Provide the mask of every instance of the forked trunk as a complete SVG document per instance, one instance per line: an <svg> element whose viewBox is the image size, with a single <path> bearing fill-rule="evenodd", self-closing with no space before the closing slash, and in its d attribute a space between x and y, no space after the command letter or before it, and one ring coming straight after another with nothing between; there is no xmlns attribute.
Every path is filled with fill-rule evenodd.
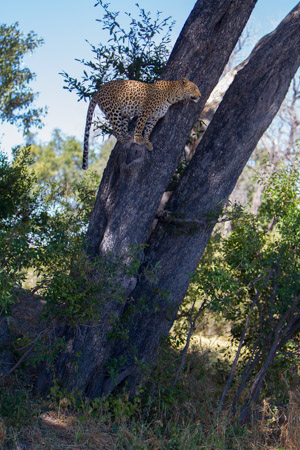
<svg viewBox="0 0 300 450"><path fill-rule="evenodd" d="M58 358L55 368L55 377L70 389L80 390L92 397L108 394L126 381L128 390L134 394L136 384L139 379L141 366L152 363L161 339L168 334L187 289L191 274L196 268L207 243L222 206L230 194L242 170L261 136L279 109L300 62L300 5L296 7L278 27L275 31L260 41L232 83L198 147L194 157L179 182L166 207L166 211L151 234L150 230L162 196L174 173L192 127L199 117L206 101L217 82L256 2L239 0L198 0L177 41L163 76L167 80L185 77L197 84L202 94L200 102L174 105L152 133L153 153L144 148L128 144L115 146L102 179L87 235L87 250L91 258L120 256L129 263L131 246L147 243L137 275L129 277L119 276L124 292L124 301L109 301L101 305L100 320L95 324L80 325L76 328L65 327L62 332L68 347ZM39 387L49 387L50 378L41 371ZM127 331L127 339L117 337ZM121 333L110 333L115 326ZM151 271L156 268L155 276L151 276ZM118 369L112 373L112 366Z"/></svg>

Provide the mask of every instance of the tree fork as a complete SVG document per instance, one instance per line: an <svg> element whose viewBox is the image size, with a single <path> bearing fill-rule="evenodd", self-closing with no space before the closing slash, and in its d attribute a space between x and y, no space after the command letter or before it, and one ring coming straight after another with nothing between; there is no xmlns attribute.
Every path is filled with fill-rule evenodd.
<svg viewBox="0 0 300 450"><path fill-rule="evenodd" d="M128 247L133 244L146 242L161 199L175 171L192 128L199 117L208 97L217 83L236 43L256 3L256 0L245 2L241 0L227 1L198 0L184 26L171 54L161 79L168 80L179 79L184 76L197 85L201 91L202 97L198 103L180 103L170 108L165 118L158 123L151 136L154 149L152 153L131 143L124 145L117 143L113 151L102 179L87 233L87 249L89 254L105 256L110 252L127 255Z"/></svg>
<svg viewBox="0 0 300 450"><path fill-rule="evenodd" d="M122 256L125 261L130 259L129 249L131 245L139 245L146 242L162 196L177 166L192 127L199 117L206 101L217 82L244 27L255 5L256 0L225 0L221 2L214 0L198 0L195 5L175 45L162 78L167 79L178 79L184 76L198 85L202 94L201 100L196 104L182 104L172 106L163 120L158 123L151 137L154 149L150 154L145 148L129 143L124 145L116 144L102 178L86 238L86 249L91 258L98 257ZM54 368L54 376L70 389L80 390L91 396L97 396L102 393L105 374L104 366L110 354L110 350L114 343L108 336L113 327L112 316L116 322L122 315L126 302L109 301L100 307L100 319L96 326L80 325L75 329L62 325L57 332L66 341L66 350L61 353ZM129 279L119 276L126 296L129 296L135 287L137 278L133 277ZM38 385L40 389L48 389L52 377L41 369Z"/></svg>
<svg viewBox="0 0 300 450"><path fill-rule="evenodd" d="M171 231L170 224L160 220L149 240L145 253L144 268L149 269L159 263L160 267L155 285L141 272L138 284L133 292L130 307L137 306L129 324L129 338L124 347L119 343L111 353L111 358L125 362L116 381L108 378L103 387L103 393L107 395L114 389L117 383L122 383L126 380L133 395L140 376L139 364L149 364L153 361L162 338L167 336L172 325L190 282L190 274L195 271L212 231L211 216L225 203L233 189L240 174L260 138L271 122L278 110L286 94L292 79L300 63L300 4L298 4L272 33L260 40L251 54L246 65L239 71L224 97L200 143L192 160L179 182L166 207L169 213L193 221L200 217L207 216L207 224L200 224L190 233ZM142 310L138 305L140 297L147 299L146 307ZM158 293L168 293L167 297Z"/></svg>

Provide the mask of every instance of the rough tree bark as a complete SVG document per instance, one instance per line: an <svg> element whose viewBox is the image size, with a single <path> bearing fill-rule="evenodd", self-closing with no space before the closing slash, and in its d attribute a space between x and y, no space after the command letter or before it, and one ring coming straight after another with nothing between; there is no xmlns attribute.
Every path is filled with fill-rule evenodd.
<svg viewBox="0 0 300 450"><path fill-rule="evenodd" d="M120 383L126 379L133 390L139 375L139 370L136 360L148 363L152 361L161 338L167 335L189 284L189 274L194 272L216 221L216 214L230 194L243 168L261 136L271 122L283 101L292 79L300 63L300 4L299 4L273 32L262 39L257 45L250 56L248 62L236 77L215 114L189 166L179 182L166 207L169 217L162 218L150 238L145 253L144 267L150 268L159 262L160 268L155 285L142 276L131 296L138 305L139 298L147 298L147 307L143 310L137 307L129 325L129 339L123 347L119 342L110 356L126 362L120 371L115 383ZM104 393L108 394L114 388L114 380L108 379L103 386ZM158 288L160 292L168 292L168 296L159 295ZM176 217L180 218L176 226ZM135 302L131 301L131 310Z"/></svg>
<svg viewBox="0 0 300 450"><path fill-rule="evenodd" d="M68 347L58 358L55 368L56 379L65 381L66 387L79 389L91 397L108 394L125 380L129 389L133 394L140 375L140 364L151 363L155 357L161 338L167 335L189 284L189 275L195 270L215 224L219 210L228 197L257 142L274 117L286 93L291 80L299 65L300 23L300 5L296 7L277 29L258 43L248 62L237 75L214 116L188 168L180 180L166 207L167 212L161 217L154 231L150 232L161 198L175 170L191 129L219 78L256 2L239 0L198 0L177 41L162 79L178 79L183 76L198 84L203 98L198 104L179 104L172 107L165 118L156 127L151 138L154 148L152 153L131 143L123 145L116 144L102 179L87 235L87 251L91 258L121 256L126 263L130 261L130 245L147 243L138 275L130 278L119 276L127 302L111 301L101 305L101 320L94 326L64 327L63 334ZM128 340L124 341L107 337L117 320L128 332ZM106 369L108 360L117 362L118 372L113 378ZM40 376L40 389L49 386L49 376ZM149 269L159 266L155 280L147 275ZM74 364L74 354L78 355Z"/></svg>

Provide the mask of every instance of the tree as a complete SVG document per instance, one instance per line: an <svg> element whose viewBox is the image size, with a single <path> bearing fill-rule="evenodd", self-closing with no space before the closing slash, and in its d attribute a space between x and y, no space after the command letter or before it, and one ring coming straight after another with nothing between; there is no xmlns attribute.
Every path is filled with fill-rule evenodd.
<svg viewBox="0 0 300 450"><path fill-rule="evenodd" d="M180 178L154 230L151 230L162 196L174 174L190 132L223 70L256 2L237 0L220 2L208 0L198 0L184 26L162 75L163 80L178 79L183 76L198 84L203 97L197 105L179 104L172 107L165 118L156 126L151 139L155 148L152 153L131 143L116 144L103 175L86 237L86 252L90 261L121 261L130 268L135 260L135 270L122 271L115 268L113 275L122 290L122 297L110 296L111 279L102 280L101 272L86 270L85 278L99 279L98 314L96 321L74 325L62 324L55 332L65 340L66 347L57 358L52 375L69 389L79 390L91 397L106 395L123 385L133 396L144 369L154 361L161 338L167 336L190 282L190 274L195 271L218 217L242 170L261 136L271 122L284 98L300 61L300 4L296 7L274 31L259 42L231 84L202 139L189 165ZM41 370L38 383L41 390L48 387L52 380L47 371ZM138 261L132 257L132 247L139 248ZM107 297L103 296L103 284L107 289Z"/></svg>
<svg viewBox="0 0 300 450"><path fill-rule="evenodd" d="M83 177L80 171L82 154L81 144L74 136L64 136L60 129L54 129L50 142L43 144L38 144L32 143L30 146L33 162L32 166L34 170L39 185L44 187L52 201L56 203L56 207L65 203L69 203L69 206L78 207L76 199L78 185L87 180L87 177ZM104 145L100 149L101 156L97 158L95 151L91 148L91 166L94 173L91 170L88 178L95 177L99 177L103 171L107 156L108 149L103 151ZM112 143L111 145L107 144L109 149L111 149ZM94 192L97 186L94 182ZM99 162L95 166L95 160ZM94 199L95 193L92 194Z"/></svg>
<svg viewBox="0 0 300 450"><path fill-rule="evenodd" d="M7 121L12 124L16 124L22 127L26 133L31 126L41 126L41 116L43 113L43 108L33 108L32 105L36 97L36 95L29 86L30 82L35 78L35 74L30 71L27 67L22 67L22 62L25 55L32 52L43 43L43 40L37 37L35 33L31 31L25 36L19 29L18 22L12 25L0 24L0 118L2 122Z"/></svg>
<svg viewBox="0 0 300 450"><path fill-rule="evenodd" d="M10 370L13 365L13 360L10 347L10 339L6 316L9 314L11 307L14 302L14 288L20 284L24 279L24 269L30 267L36 253L36 249L30 244L32 233L37 227L39 222L36 217L36 213L38 204L37 199L32 193L35 178L28 168L28 163L29 149L27 147L22 151L15 151L13 155L13 162L10 164L6 155L0 152L0 287L0 297L1 301L0 320L0 371L1 375Z"/></svg>
<svg viewBox="0 0 300 450"><path fill-rule="evenodd" d="M0 377L1 381L19 366L25 357L32 356L33 351L46 335L42 325L42 329L16 327L6 317L13 315L17 304L22 303L21 299L31 299L34 310L39 310L39 302L34 294L49 285L51 280L55 279L57 288L57 280L69 277L70 264L81 245L95 197L95 173L91 172L81 180L72 179L72 170L64 169L63 163L70 165L70 149L75 150L81 145L72 138L63 139L57 129L53 141L43 146L21 148L17 146L13 151L13 161L8 161L8 156L0 152L0 321ZM11 351L20 338L19 331L26 342L26 350L14 365L16 353ZM30 277L32 273L36 279L33 289L25 292L22 287ZM48 288L47 306L51 315L52 297L53 289ZM32 155L36 156L40 152L40 164L35 165ZM48 180L45 182L44 169L45 158L47 162ZM56 157L60 159L61 165L55 173ZM73 180L72 193L67 189L68 183ZM43 157L45 153L53 157L49 159ZM56 288L55 297L57 306L58 292ZM76 163L76 153L73 157ZM38 357L42 357L41 351Z"/></svg>

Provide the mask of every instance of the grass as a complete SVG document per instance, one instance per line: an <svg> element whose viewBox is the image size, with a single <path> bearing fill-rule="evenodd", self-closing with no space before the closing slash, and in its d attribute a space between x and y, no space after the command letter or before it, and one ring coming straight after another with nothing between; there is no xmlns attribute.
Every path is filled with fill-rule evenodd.
<svg viewBox="0 0 300 450"><path fill-rule="evenodd" d="M42 398L32 392L28 370L16 374L7 382L6 389L0 393L0 448L5 450L16 449L55 449L62 450L66 449L79 450L83 449L106 450L232 450L300 450L300 390L294 385L289 394L289 401L279 407L275 405L273 398L265 398L255 414L259 414L260 419L243 426L239 425L231 416L229 407L230 401L220 417L216 416L216 408L227 376L229 365L224 355L225 337L221 340L201 338L200 342L196 338L188 356L184 370L175 386L173 384L175 369L179 366L180 360L178 352L168 347L162 349L159 365L148 382L148 386L133 403L129 402L125 395L107 400L96 399L92 401L66 394L55 387L47 398Z"/></svg>

